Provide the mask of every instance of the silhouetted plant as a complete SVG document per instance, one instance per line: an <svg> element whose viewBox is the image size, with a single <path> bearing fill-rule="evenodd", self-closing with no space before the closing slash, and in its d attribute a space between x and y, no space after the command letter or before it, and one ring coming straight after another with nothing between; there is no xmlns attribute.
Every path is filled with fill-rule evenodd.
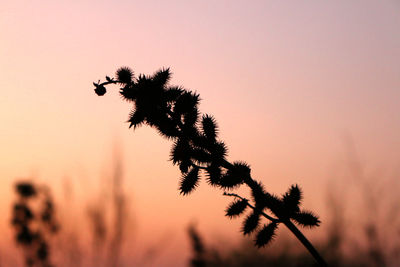
<svg viewBox="0 0 400 267"><path fill-rule="evenodd" d="M31 267L47 267L54 266L50 263L49 256L50 254L48 240L49 235L52 235L56 233L58 229L58 225L55 221L54 216L54 204L47 188L37 186L29 182L18 182L15 187L18 198L14 205L12 219L12 225L16 232L15 238L17 243L23 247L25 255L26 266ZM38 201L38 205L35 210L33 202L34 200Z"/></svg>
<svg viewBox="0 0 400 267"><path fill-rule="evenodd" d="M188 232L190 239L192 247L193 256L190 262L190 266L195 267L203 267L207 266L205 257L206 253L204 245L201 238L196 229L194 225L190 225L188 229Z"/></svg>
<svg viewBox="0 0 400 267"><path fill-rule="evenodd" d="M151 76L141 74L136 78L131 68L123 67L116 71L116 78L107 77L105 82L94 83L96 94L100 96L106 93L106 85L113 84L121 85L120 93L123 99L133 103L134 107L129 117L130 129L146 124L157 129L162 136L174 142L171 152L171 162L179 166L182 176L179 189L181 194L186 195L192 192L198 185L201 173L205 175L208 183L225 191L235 189L245 183L251 190L252 199L250 200L233 193L223 193L236 198L226 210L226 216L235 217L243 214L246 209L251 209L250 213L243 222L242 231L244 235L255 233L255 246L263 247L273 240L276 230L280 224L284 224L302 243L314 257L321 266L327 265L324 260L294 224L304 227L314 227L320 224L318 217L311 212L300 209L300 203L302 199L302 192L298 186L294 185L281 197L268 193L261 182L254 180L251 176L250 166L244 162L230 162L226 159L227 153L227 148L224 142L218 140L218 126L213 116L206 114L201 116L198 107L200 99L198 94L177 86L169 86L168 82L171 76L169 68L160 70ZM261 217L266 218L269 222L261 226Z"/></svg>

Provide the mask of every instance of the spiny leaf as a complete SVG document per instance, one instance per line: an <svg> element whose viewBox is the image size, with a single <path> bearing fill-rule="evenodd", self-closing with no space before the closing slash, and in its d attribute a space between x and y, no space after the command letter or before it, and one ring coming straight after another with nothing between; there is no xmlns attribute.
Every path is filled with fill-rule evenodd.
<svg viewBox="0 0 400 267"><path fill-rule="evenodd" d="M275 231L277 228L277 223L273 222L272 222L267 225L264 225L263 227L257 234L255 241L256 246L260 248L261 247L263 247L269 243L274 239L275 235Z"/></svg>
<svg viewBox="0 0 400 267"><path fill-rule="evenodd" d="M215 140L218 130L215 119L212 116L208 115L204 115L202 119L202 128L203 132L207 138L212 139L210 140Z"/></svg>
<svg viewBox="0 0 400 267"><path fill-rule="evenodd" d="M199 176L199 169L197 166L193 166L191 170L186 174L182 177L180 187L180 192L181 194L186 195L192 192L198 184Z"/></svg>
<svg viewBox="0 0 400 267"><path fill-rule="evenodd" d="M293 220L300 225L304 227L309 227L311 228L315 226L319 226L321 222L320 221L316 215L309 211L300 211L302 212L295 213L292 217Z"/></svg>
<svg viewBox="0 0 400 267"><path fill-rule="evenodd" d="M240 200L236 200L230 204L226 210L226 216L230 217L231 218L235 217L243 213L247 206L248 202L246 199L238 199Z"/></svg>
<svg viewBox="0 0 400 267"><path fill-rule="evenodd" d="M243 224L242 231L245 235L248 234L252 233L258 226L260 218L260 214L256 212L253 212L245 219Z"/></svg>

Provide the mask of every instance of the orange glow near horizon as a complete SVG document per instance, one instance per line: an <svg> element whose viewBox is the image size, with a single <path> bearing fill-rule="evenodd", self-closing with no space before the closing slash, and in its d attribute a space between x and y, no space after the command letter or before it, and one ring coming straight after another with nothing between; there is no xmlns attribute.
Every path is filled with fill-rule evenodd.
<svg viewBox="0 0 400 267"><path fill-rule="evenodd" d="M11 238L9 223L10 208L14 197L12 187L17 178L32 178L51 187L59 203L66 202L63 195L66 181L72 185L74 198L63 216L67 217L80 208L75 223L86 221L84 204L95 200L112 172L115 146L121 151L125 190L129 197L132 216L132 238L124 249L124 257L129 261L129 248L138 249L138 254L158 242L168 243L157 260L167 266L184 266L190 253L185 230L190 222L196 221L207 240L220 239L235 243L241 239L240 220L230 221L223 216L228 199L204 182L192 195L183 197L177 191L180 174L177 167L168 161L171 142L157 135L155 130L145 127L132 132L125 123L131 107L119 99L117 87L110 87L104 98L94 95L92 82L114 73L119 66L130 66L136 72L150 74L162 67L170 67L173 74L171 83L199 92L201 99L200 112L214 115L220 127L220 137L228 145L230 161L243 160L250 164L255 178L264 182L272 193L282 194L291 184L297 183L304 189L304 206L315 211L326 222L325 195L328 186L337 185L337 191L351 191L351 184L345 187L349 151L353 149L367 173L377 173L398 179L400 152L400 5L395 1L364 1L324 3L310 0L309 4L254 1L250 4L243 1L206 1L195 3L191 1L55 1L42 0L40 4L19 0L3 0L0 9L0 119L2 123L0 143L0 211L5 215L0 221L0 235L8 237L0 241L0 249L6 248ZM313 232L306 231L306 235L315 236L324 231L324 226ZM393 183L394 193L400 186Z"/></svg>

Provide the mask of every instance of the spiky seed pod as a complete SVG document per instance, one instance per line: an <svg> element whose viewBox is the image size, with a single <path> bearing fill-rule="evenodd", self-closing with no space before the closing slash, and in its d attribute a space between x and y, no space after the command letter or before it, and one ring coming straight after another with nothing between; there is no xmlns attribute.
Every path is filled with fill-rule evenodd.
<svg viewBox="0 0 400 267"><path fill-rule="evenodd" d="M173 164L177 164L179 162L191 162L190 159L190 154L192 149L187 139L181 138L180 138L176 141L175 141L171 151L170 159L172 160Z"/></svg>
<svg viewBox="0 0 400 267"><path fill-rule="evenodd" d="M130 123L129 127L130 129L133 125L134 129L135 129L143 124L146 118L144 113L139 109L135 109L137 110L132 111L129 118L128 122Z"/></svg>
<svg viewBox="0 0 400 267"><path fill-rule="evenodd" d="M179 130L175 127L172 126L174 125L166 125L162 127L160 126L157 127L159 134L168 139L172 139L176 138L179 134Z"/></svg>
<svg viewBox="0 0 400 267"><path fill-rule="evenodd" d="M197 108L195 108L190 111L184 114L184 128L187 129L188 127L193 128L194 128L199 116L199 112Z"/></svg>
<svg viewBox="0 0 400 267"><path fill-rule="evenodd" d="M194 146L203 148L210 152L210 153L212 152L211 149L212 147L214 142L209 142L211 141L207 139L204 134L198 132L193 136L192 141L194 145Z"/></svg>
<svg viewBox="0 0 400 267"><path fill-rule="evenodd" d="M268 244L274 239L275 235L275 231L277 228L277 223L273 222L272 222L267 225L264 225L262 229L257 233L255 241L256 246L260 248L261 247L263 247Z"/></svg>
<svg viewBox="0 0 400 267"><path fill-rule="evenodd" d="M286 212L288 217L289 217L293 214L299 211L299 206L302 199L302 193L298 185L292 185L288 191L283 195L282 200L284 209Z"/></svg>
<svg viewBox="0 0 400 267"><path fill-rule="evenodd" d="M120 67L116 72L116 76L118 81L126 84L132 82L133 75L133 71L128 67Z"/></svg>
<svg viewBox="0 0 400 267"><path fill-rule="evenodd" d="M173 122L171 119L164 115L160 118L159 119L156 125L156 127L158 130L160 135L161 135L167 138L168 139L172 139L177 137L180 133L180 132L177 127Z"/></svg>
<svg viewBox="0 0 400 267"><path fill-rule="evenodd" d="M209 184L214 186L219 185L222 172L220 167L216 164L212 163L208 166L207 165L206 171L207 181Z"/></svg>
<svg viewBox="0 0 400 267"><path fill-rule="evenodd" d="M158 108L155 106L153 106L152 109L147 109L146 117L146 121L149 126L153 127L158 127L161 125L167 124L169 120L170 123L173 123L172 122L167 115Z"/></svg>
<svg viewBox="0 0 400 267"><path fill-rule="evenodd" d="M106 88L102 85L94 84L95 86L95 90L94 88L95 93L99 96L103 96L106 92Z"/></svg>
<svg viewBox="0 0 400 267"><path fill-rule="evenodd" d="M224 142L217 142L213 143L210 150L213 161L218 162L220 162L224 160L227 154L227 148Z"/></svg>
<svg viewBox="0 0 400 267"><path fill-rule="evenodd" d="M163 92L163 97L165 102L169 103L170 102L175 102L180 95L185 91L183 88L175 86L176 87L170 87Z"/></svg>
<svg viewBox="0 0 400 267"><path fill-rule="evenodd" d="M262 184L258 181L253 180L249 185L251 188L252 189L251 194L252 198L255 203L264 203L265 199L265 196L266 192ZM265 204L264 205L265 207Z"/></svg>
<svg viewBox="0 0 400 267"><path fill-rule="evenodd" d="M153 76L152 80L159 86L163 87L167 84L171 77L170 69L168 68L164 69L162 69L156 72Z"/></svg>
<svg viewBox="0 0 400 267"><path fill-rule="evenodd" d="M220 186L225 189L235 189L233 188L240 186L242 183L243 185L243 179L240 177L242 176L236 175L230 168L223 176L222 174L219 184Z"/></svg>
<svg viewBox="0 0 400 267"><path fill-rule="evenodd" d="M135 84L128 84L121 88L120 90L120 94L122 97L124 99L128 101L135 101L139 94L139 90Z"/></svg>
<svg viewBox="0 0 400 267"><path fill-rule="evenodd" d="M232 166L226 173L226 174L222 176L220 182L220 186L226 189L232 189L240 185L244 182L244 178L247 178L250 174L250 169L248 165L244 163L239 162L235 162Z"/></svg>
<svg viewBox="0 0 400 267"><path fill-rule="evenodd" d="M230 217L231 218L238 216L244 212L247 206L248 202L246 199L238 199L240 200L236 200L230 204L226 210L226 216Z"/></svg>
<svg viewBox="0 0 400 267"><path fill-rule="evenodd" d="M283 204L279 197L273 194L268 193L264 193L264 198L261 203L263 204L263 206L269 209L276 215L279 217L285 217L285 214L282 208Z"/></svg>
<svg viewBox="0 0 400 267"><path fill-rule="evenodd" d="M309 211L300 211L302 212L295 213L292 217L293 220L298 224L304 227L308 227L311 228L317 226L319 226L321 222L320 221L316 215Z"/></svg>
<svg viewBox="0 0 400 267"><path fill-rule="evenodd" d="M186 195L192 192L198 184L199 178L199 169L197 166L193 166L191 170L186 174L182 177L179 190L181 194Z"/></svg>
<svg viewBox="0 0 400 267"><path fill-rule="evenodd" d="M233 172L234 170L235 175L242 177L243 179L249 177L250 175L251 170L249 165L247 163L243 162L234 162L232 168Z"/></svg>
<svg viewBox="0 0 400 267"><path fill-rule="evenodd" d="M16 185L16 190L18 194L22 197L23 197L27 198L32 197L36 195L36 190L34 186L30 183L26 182L21 182Z"/></svg>
<svg viewBox="0 0 400 267"><path fill-rule="evenodd" d="M259 224L260 218L260 214L257 212L253 212L245 219L242 227L242 231L244 235L246 235L251 233L254 231L255 231Z"/></svg>
<svg viewBox="0 0 400 267"><path fill-rule="evenodd" d="M177 99L175 103L174 110L175 113L180 114L184 114L191 111L195 108L196 108L199 102L199 95L196 94L191 92L183 92Z"/></svg>
<svg viewBox="0 0 400 267"><path fill-rule="evenodd" d="M209 115L204 115L202 118L202 128L204 135L208 138L212 140L215 140L216 136L217 136L218 130L216 122L214 118L215 117L213 117Z"/></svg>
<svg viewBox="0 0 400 267"><path fill-rule="evenodd" d="M193 160L196 161L201 164L208 163L212 162L211 161L211 156L208 152L203 149L199 148L193 148L190 155Z"/></svg>
<svg viewBox="0 0 400 267"><path fill-rule="evenodd" d="M180 161L179 166L179 168L182 173L182 174L186 174L189 170L189 169L192 165L193 164L191 160L188 159Z"/></svg>

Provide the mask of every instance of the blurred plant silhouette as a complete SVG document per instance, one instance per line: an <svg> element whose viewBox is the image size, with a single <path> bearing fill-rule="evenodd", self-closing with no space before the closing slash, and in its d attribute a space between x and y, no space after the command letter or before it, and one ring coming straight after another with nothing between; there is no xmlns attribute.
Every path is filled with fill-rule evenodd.
<svg viewBox="0 0 400 267"><path fill-rule="evenodd" d="M53 266L50 262L49 237L57 232L59 227L54 217L54 205L48 188L42 186L38 186L30 182L18 182L15 186L15 188L18 198L13 208L12 221L12 225L16 232L15 237L17 244L21 245L23 249L25 258L26 266L31 267L49 267Z"/></svg>
<svg viewBox="0 0 400 267"><path fill-rule="evenodd" d="M190 239L192 247L193 256L190 262L190 265L194 267L203 267L207 266L206 253L204 245L202 239L199 234L195 226L196 225L190 225L188 229L188 232Z"/></svg>
<svg viewBox="0 0 400 267"><path fill-rule="evenodd" d="M233 218L244 214L246 209L250 209L250 213L244 219L242 229L243 235L255 234L255 246L264 247L274 239L276 230L280 224L284 224L310 252L320 266L326 266L326 262L295 225L312 228L320 224L318 217L311 212L300 208L301 201L303 196L299 186L293 184L286 193L281 196L274 195L266 191L262 183L252 178L250 165L240 161L230 163L226 158L227 150L226 144L218 139L218 126L213 116L207 114L201 115L198 108L200 100L199 95L181 87L168 85L171 75L169 68L160 70L151 76L141 74L136 78L132 70L126 66L117 70L115 78L106 77L106 82L93 83L95 87L95 93L100 96L106 94L106 85L117 84L121 85L120 93L123 99L133 103L134 107L128 121L133 128L146 124L157 129L160 135L174 142L171 152L171 160L174 164L179 166L182 176L179 189L181 194L186 195L192 192L198 185L201 174L205 175L208 183L225 191L231 191L245 184L251 189L251 199L247 199L236 194L224 192L224 195L233 197L234 201L226 208L226 216ZM265 223L261 225L261 216L265 219Z"/></svg>

